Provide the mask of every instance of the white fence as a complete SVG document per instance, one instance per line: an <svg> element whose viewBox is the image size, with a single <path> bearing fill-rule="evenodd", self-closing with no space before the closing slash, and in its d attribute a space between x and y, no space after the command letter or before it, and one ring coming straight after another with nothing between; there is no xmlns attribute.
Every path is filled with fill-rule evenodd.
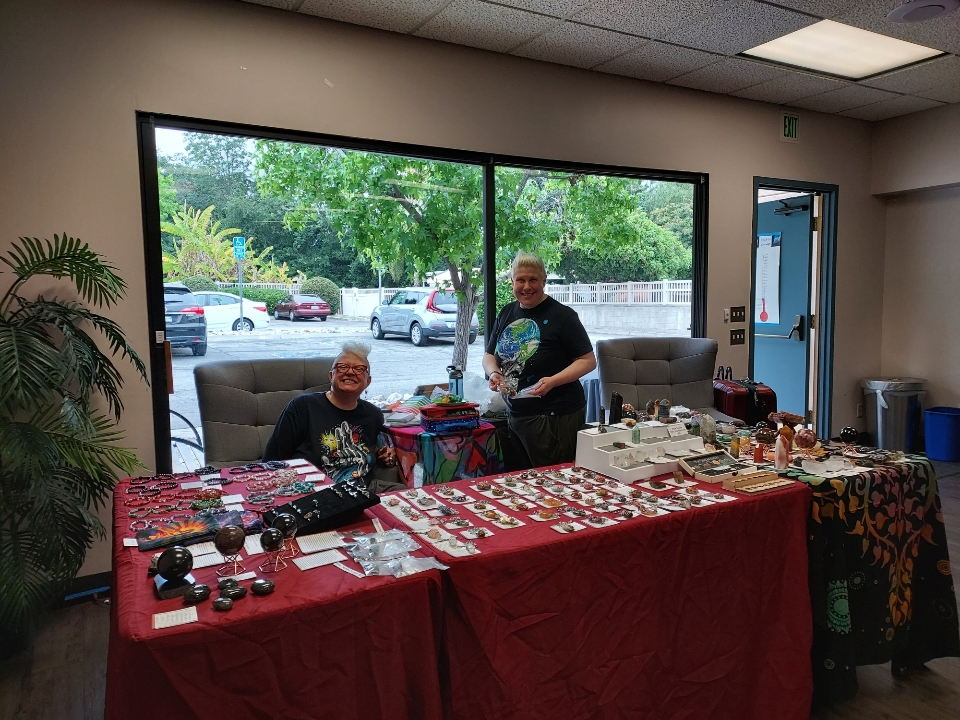
<svg viewBox="0 0 960 720"><path fill-rule="evenodd" d="M276 283L246 282L242 284L245 287L262 289L281 290L293 294L300 293L300 283ZM219 289L228 288L233 288L238 287L238 283L234 282L218 282L215 282Z"/></svg>
<svg viewBox="0 0 960 720"><path fill-rule="evenodd" d="M692 296L692 280L663 280L662 281L557 285L548 285L545 290L551 297L564 304L690 304Z"/></svg>

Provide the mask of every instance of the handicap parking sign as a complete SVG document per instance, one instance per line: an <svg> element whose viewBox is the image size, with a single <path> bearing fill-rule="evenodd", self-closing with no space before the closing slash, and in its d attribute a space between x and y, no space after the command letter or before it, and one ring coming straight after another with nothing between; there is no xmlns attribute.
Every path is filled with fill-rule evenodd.
<svg viewBox="0 0 960 720"><path fill-rule="evenodd" d="M233 245L234 257L237 259L245 259L245 238L241 237L233 237Z"/></svg>

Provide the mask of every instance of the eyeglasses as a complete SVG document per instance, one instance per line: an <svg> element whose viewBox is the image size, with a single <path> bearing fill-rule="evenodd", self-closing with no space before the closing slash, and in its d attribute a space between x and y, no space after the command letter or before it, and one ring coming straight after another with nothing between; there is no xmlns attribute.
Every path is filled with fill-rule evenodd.
<svg viewBox="0 0 960 720"><path fill-rule="evenodd" d="M368 367L364 365L354 365L343 363L337 363L332 366L338 373L346 373L351 371L359 375L367 374L368 370Z"/></svg>

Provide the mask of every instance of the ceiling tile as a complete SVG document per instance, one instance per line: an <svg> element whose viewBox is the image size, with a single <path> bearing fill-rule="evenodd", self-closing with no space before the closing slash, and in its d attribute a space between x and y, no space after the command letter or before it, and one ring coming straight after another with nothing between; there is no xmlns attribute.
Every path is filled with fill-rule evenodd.
<svg viewBox="0 0 960 720"><path fill-rule="evenodd" d="M908 96L898 96L893 99L845 111L838 114L864 120L877 121L932 108L942 106L939 102L923 98Z"/></svg>
<svg viewBox="0 0 960 720"><path fill-rule="evenodd" d="M301 0L242 0L242 1L265 6L288 10L292 10L299 4Z"/></svg>
<svg viewBox="0 0 960 720"><path fill-rule="evenodd" d="M810 110L829 113L836 113L866 105L896 98L896 94L855 84L845 84L842 88L819 95L794 101L787 104Z"/></svg>
<svg viewBox="0 0 960 720"><path fill-rule="evenodd" d="M600 71L660 82L682 75L720 60L721 56L687 48L651 41L636 50L596 67Z"/></svg>
<svg viewBox="0 0 960 720"><path fill-rule="evenodd" d="M567 18L585 6L589 5L596 0L495 0L498 4L510 6L539 13L561 18Z"/></svg>
<svg viewBox="0 0 960 720"><path fill-rule="evenodd" d="M954 81L949 83L922 91L917 95L927 98L941 101L947 103L956 103L960 102L960 81Z"/></svg>
<svg viewBox="0 0 960 720"><path fill-rule="evenodd" d="M819 76L796 72L788 72L787 74L769 81L732 93L739 97L778 104L785 104L793 101L841 88L844 84L839 81Z"/></svg>
<svg viewBox="0 0 960 720"><path fill-rule="evenodd" d="M923 90L955 82L960 82L960 57L951 55L935 59L918 65L875 78L863 81L863 84L891 91L909 94L918 94Z"/></svg>
<svg viewBox="0 0 960 720"><path fill-rule="evenodd" d="M845 8L834 17L835 20L876 32L947 52L960 54L960 11L955 11L941 18L917 23L898 23L890 21L886 18L887 13L904 2L896 0L868 0L859 2L845 4Z"/></svg>
<svg viewBox="0 0 960 720"><path fill-rule="evenodd" d="M559 21L552 18L519 10L472 0L455 0L415 32L418 36L501 52L506 52Z"/></svg>
<svg viewBox="0 0 960 720"><path fill-rule="evenodd" d="M711 13L723 8L727 0L597 0L597 2L578 14L573 18L578 22L651 38L662 38L683 23L690 23L707 13Z"/></svg>
<svg viewBox="0 0 960 720"><path fill-rule="evenodd" d="M774 67L737 58L724 58L718 62L669 81L669 84L720 93L729 93L764 82L784 74L784 71Z"/></svg>
<svg viewBox="0 0 960 720"><path fill-rule="evenodd" d="M302 13L372 27L399 32L410 32L444 4L444 0L306 0L298 10Z"/></svg>
<svg viewBox="0 0 960 720"><path fill-rule="evenodd" d="M857 4L856 0L853 1L849 0L771 0L774 4L793 9L823 18L831 18L838 14L851 5ZM859 0L859 4L865 4L864 0ZM871 0L866 0L867 4Z"/></svg>
<svg viewBox="0 0 960 720"><path fill-rule="evenodd" d="M727 55L734 55L817 22L816 19L776 6L758 3L751 0L736 0L725 5L723 9L696 23L683 24L675 31L669 33L663 38L677 44Z"/></svg>
<svg viewBox="0 0 960 720"><path fill-rule="evenodd" d="M632 36L569 22L564 22L515 50L513 53L520 56L579 67L589 68L604 62L634 48L644 41Z"/></svg>

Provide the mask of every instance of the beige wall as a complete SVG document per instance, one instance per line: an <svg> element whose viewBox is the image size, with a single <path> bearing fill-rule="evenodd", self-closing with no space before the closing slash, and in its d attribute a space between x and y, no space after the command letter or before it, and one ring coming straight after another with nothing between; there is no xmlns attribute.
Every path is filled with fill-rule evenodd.
<svg viewBox="0 0 960 720"><path fill-rule="evenodd" d="M875 125L872 151L873 161L871 191L876 194L885 194L960 184L960 103L891 119Z"/></svg>
<svg viewBox="0 0 960 720"><path fill-rule="evenodd" d="M884 304L881 370L884 375L902 375L926 378L930 384L925 406L960 405L960 293L958 289L958 270L960 266L960 187L918 192L890 199L886 211L886 264L884 280Z"/></svg>
<svg viewBox="0 0 960 720"><path fill-rule="evenodd" d="M114 262L131 285L128 301L112 313L144 356L148 348L138 164L134 120L136 110L446 147L598 163L704 172L710 175L708 334L720 339L720 361L746 373L746 347L729 348L721 309L749 303L752 178L756 175L839 184L840 202L834 428L854 423L859 377L879 372L883 265L883 206L870 195L870 126L857 120L803 112L801 144L778 142L778 107L568 68L309 18L228 0L38 0L30 3L5 3L0 10L0 156L0 247L19 235L49 236L64 229L89 241ZM129 374L124 429L146 463L152 464L153 446L149 390ZM91 552L84 574L109 569L109 548L102 543Z"/></svg>

